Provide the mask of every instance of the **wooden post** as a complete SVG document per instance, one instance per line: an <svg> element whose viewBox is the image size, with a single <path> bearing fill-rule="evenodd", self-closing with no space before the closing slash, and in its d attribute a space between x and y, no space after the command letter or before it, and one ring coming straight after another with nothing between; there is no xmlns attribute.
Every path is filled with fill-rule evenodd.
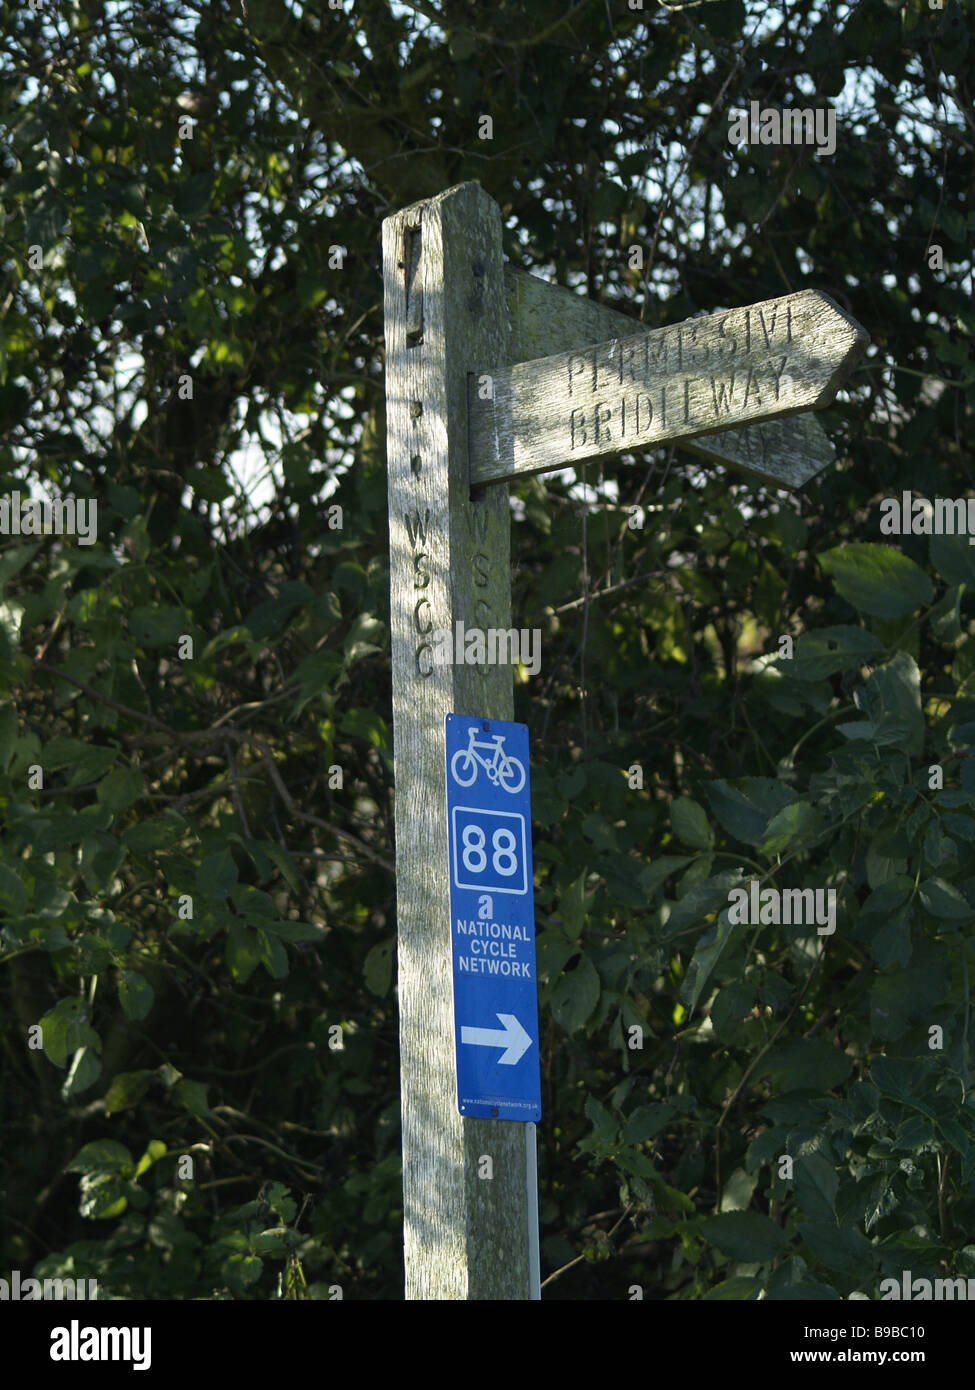
<svg viewBox="0 0 975 1390"><path fill-rule="evenodd" d="M448 711L510 721L514 715L511 667L433 665L429 635L463 620L467 626L510 628L510 523L507 485L494 486L471 499L468 448L468 376L480 363L508 363L508 333L499 207L478 185L467 182L391 216L383 224L395 799L405 1270L407 1299L526 1299L539 1297L534 1124L461 1117L456 1106L453 1037L444 720ZM490 1158L493 1177L479 1175L484 1157Z"/></svg>
<svg viewBox="0 0 975 1390"><path fill-rule="evenodd" d="M455 1102L444 722L448 712L511 721L514 696L510 666L443 665L433 660L434 633L510 627L508 480L674 440L700 455L778 486L799 488L829 462L833 451L819 427L801 412L827 405L870 341L864 329L825 294L810 290L658 330L633 332L626 317L503 267L499 207L472 182L400 212L383 223L400 1021L406 1287L407 1298L523 1299L540 1297L534 1124L460 1117Z"/></svg>

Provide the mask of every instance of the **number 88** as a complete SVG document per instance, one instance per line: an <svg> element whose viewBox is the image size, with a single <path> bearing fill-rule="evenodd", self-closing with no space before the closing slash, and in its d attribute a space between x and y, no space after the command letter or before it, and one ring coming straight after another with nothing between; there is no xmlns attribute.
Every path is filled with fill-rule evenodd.
<svg viewBox="0 0 975 1390"><path fill-rule="evenodd" d="M499 828L494 831L492 837L492 869L501 877L512 877L518 870L516 849L517 843L514 833L510 829ZM487 856L484 848L486 840L484 831L476 824L469 824L464 827L462 835L463 850L462 861L465 868L470 873L481 874L487 866Z"/></svg>

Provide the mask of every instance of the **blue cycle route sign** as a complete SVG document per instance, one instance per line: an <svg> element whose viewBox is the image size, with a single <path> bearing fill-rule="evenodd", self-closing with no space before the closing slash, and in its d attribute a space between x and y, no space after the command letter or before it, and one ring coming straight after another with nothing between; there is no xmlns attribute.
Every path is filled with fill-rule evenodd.
<svg viewBox="0 0 975 1390"><path fill-rule="evenodd" d="M446 717L446 766L453 995L458 1106L461 1115L524 1121L539 1121L541 1109L530 802L528 729L526 725L450 713Z"/></svg>

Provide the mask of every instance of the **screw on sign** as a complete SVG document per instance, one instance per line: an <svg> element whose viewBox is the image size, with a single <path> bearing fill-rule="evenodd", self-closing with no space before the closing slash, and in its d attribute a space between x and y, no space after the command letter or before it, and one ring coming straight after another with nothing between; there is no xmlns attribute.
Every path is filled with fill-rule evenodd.
<svg viewBox="0 0 975 1390"><path fill-rule="evenodd" d="M508 1120L537 1121L541 1114L534 929L534 916L527 725L485 720L449 713L445 721L452 970L458 1109L461 1114Z"/></svg>

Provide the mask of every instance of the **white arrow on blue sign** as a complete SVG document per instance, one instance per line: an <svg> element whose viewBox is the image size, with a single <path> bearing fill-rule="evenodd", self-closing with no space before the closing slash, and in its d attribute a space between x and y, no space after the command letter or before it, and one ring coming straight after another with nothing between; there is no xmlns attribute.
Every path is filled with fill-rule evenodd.
<svg viewBox="0 0 975 1390"><path fill-rule="evenodd" d="M458 1107L461 1115L527 1121L539 1121L541 1109L530 804L528 731L526 725L450 713L445 718L452 968Z"/></svg>

